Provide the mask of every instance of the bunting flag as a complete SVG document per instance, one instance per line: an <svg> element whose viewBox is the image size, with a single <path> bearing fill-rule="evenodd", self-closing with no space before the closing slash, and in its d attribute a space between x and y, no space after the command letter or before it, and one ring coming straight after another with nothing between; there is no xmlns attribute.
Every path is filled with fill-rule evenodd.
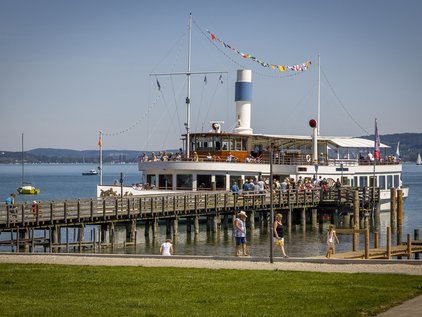
<svg viewBox="0 0 422 317"><path fill-rule="evenodd" d="M161 91L161 86L157 78L156 80L157 86L159 91Z"/></svg>
<svg viewBox="0 0 422 317"><path fill-rule="evenodd" d="M375 133L374 150L374 159L380 161L380 138L377 126L377 121L375 118Z"/></svg>
<svg viewBox="0 0 422 317"><path fill-rule="evenodd" d="M252 60L256 62L262 66L283 72L290 70L296 72L304 71L309 69L311 65L311 61L309 60L304 63L290 66L279 65L265 62L255 57L250 54L244 53L243 52L228 44L223 41L214 34L207 30L211 37L211 41L215 41L219 43L224 47L229 49L241 56L241 57L246 59L247 58Z"/></svg>

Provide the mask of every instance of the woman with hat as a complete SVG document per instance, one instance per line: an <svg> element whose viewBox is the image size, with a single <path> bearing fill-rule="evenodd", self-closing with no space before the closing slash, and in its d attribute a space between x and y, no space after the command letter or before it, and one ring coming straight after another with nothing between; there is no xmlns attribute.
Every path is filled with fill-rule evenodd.
<svg viewBox="0 0 422 317"><path fill-rule="evenodd" d="M234 232L236 243L235 255L238 256L240 255L240 249L242 249L243 256L248 256L248 254L246 248L246 220L247 216L245 212L246 211L240 211L234 221Z"/></svg>

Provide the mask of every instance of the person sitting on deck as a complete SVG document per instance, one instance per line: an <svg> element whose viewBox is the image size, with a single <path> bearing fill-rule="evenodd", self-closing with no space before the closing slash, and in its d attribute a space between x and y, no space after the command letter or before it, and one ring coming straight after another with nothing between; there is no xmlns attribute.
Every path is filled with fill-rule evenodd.
<svg viewBox="0 0 422 317"><path fill-rule="evenodd" d="M230 153L229 154L226 159L227 162L234 162L236 161L236 157L234 156Z"/></svg>

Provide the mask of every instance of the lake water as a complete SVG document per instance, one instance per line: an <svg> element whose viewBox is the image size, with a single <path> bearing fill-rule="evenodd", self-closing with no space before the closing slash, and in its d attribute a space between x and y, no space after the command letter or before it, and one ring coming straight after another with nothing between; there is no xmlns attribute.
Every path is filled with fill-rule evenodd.
<svg viewBox="0 0 422 317"><path fill-rule="evenodd" d="M17 201L48 200L58 200L96 197L96 185L99 181L99 176L82 176L82 173L96 167L91 165L77 164L42 164L42 165L25 165L25 179L42 190L38 196L17 196ZM200 231L198 235L186 233L186 228L182 223L179 227L179 235L173 239L176 254L193 255L218 255L225 256L234 254L234 243L231 230L214 233L207 232L205 223L200 225ZM404 204L403 227L403 241L406 233L413 233L414 229L422 229L422 167L410 164L403 166L403 184L410 187L409 197ZM324 240L327 223L315 230L308 228L305 233L299 226L293 226L290 232L286 233L285 244L286 252L291 256L317 256L325 253L326 247ZM160 225L157 239L145 239L143 226L138 226L138 243L136 247L121 247L113 249L114 253L158 254L160 245L166 238L166 226ZM125 185L141 182L141 175L136 164L125 164L121 165L104 165L103 170L103 184L110 184L121 177L119 173L123 173ZM21 165L0 165L0 194L3 200L21 184ZM261 228L257 225L253 231L249 230L247 237L249 252L255 256L269 256L269 236L266 228ZM389 224L389 213L381 213L381 221L380 244L385 245L386 228ZM338 251L350 251L352 247L351 236L341 235ZM125 236L124 228L117 227L118 241L123 241ZM90 240L92 227L86 229L85 239ZM0 235L1 240L10 239L10 234L4 233ZM69 229L69 241L73 240L73 229ZM363 248L363 237L360 237L360 248ZM10 248L2 247L0 251L10 251ZM109 248L102 252L111 252Z"/></svg>

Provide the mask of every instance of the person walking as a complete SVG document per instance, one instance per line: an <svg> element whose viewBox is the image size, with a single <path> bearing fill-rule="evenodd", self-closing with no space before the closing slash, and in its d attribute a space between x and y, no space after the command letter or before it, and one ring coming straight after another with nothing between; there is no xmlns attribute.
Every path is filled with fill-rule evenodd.
<svg viewBox="0 0 422 317"><path fill-rule="evenodd" d="M281 215L280 213L276 215L275 220L273 226L273 237L274 245L273 250L275 250L278 246L280 249L283 257L286 258L288 257L285 252L284 245L284 231L282 223L282 213Z"/></svg>
<svg viewBox="0 0 422 317"><path fill-rule="evenodd" d="M17 208L15 204L15 194L13 193L12 192L8 198L7 198L5 202L7 211L12 215L10 216L17 217Z"/></svg>
<svg viewBox="0 0 422 317"><path fill-rule="evenodd" d="M339 245L339 241L336 234L334 225L330 224L328 229L326 239L327 245L327 249L326 258L331 258L331 257L335 252L335 240Z"/></svg>
<svg viewBox="0 0 422 317"><path fill-rule="evenodd" d="M245 212L246 211L240 211L234 221L234 233L236 242L235 255L235 256L239 256L240 254L241 249L242 251L243 256L248 256L246 245L246 220L247 216Z"/></svg>
<svg viewBox="0 0 422 317"><path fill-rule="evenodd" d="M160 254L164 256L169 256L173 255L174 251L173 249L172 240L171 239L168 239L161 245L160 250Z"/></svg>

